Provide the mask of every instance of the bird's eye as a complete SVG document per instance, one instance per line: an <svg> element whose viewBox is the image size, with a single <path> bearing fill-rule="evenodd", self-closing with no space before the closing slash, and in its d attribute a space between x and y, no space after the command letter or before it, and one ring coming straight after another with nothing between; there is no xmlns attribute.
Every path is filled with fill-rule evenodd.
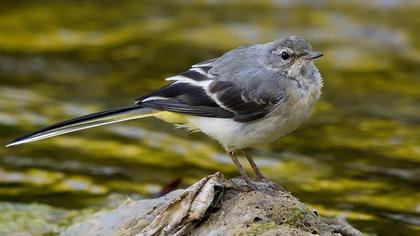
<svg viewBox="0 0 420 236"><path fill-rule="evenodd" d="M288 52L284 51L281 53L281 57L284 61L285 60L289 59L290 55Z"/></svg>

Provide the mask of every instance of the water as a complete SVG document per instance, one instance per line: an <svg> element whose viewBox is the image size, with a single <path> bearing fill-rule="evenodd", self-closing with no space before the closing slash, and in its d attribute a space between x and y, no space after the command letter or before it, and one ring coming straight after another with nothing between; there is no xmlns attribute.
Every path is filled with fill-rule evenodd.
<svg viewBox="0 0 420 236"><path fill-rule="evenodd" d="M325 78L324 93L311 119L292 134L273 144L252 148L257 163L271 179L281 184L306 203L324 215L346 215L350 222L365 232L378 235L414 235L420 233L420 40L418 32L420 25L420 4L416 1L299 1L176 1L98 1L37 1L31 2L1 1L0 6L0 139L1 145L26 132L68 118L115 106L129 104L141 95L164 84L163 78L185 70L191 64L217 56L230 49L246 43L265 42L286 35L302 35L326 56L316 62ZM127 195L133 198L151 197L163 186L181 177L181 187L185 187L204 176L219 171L230 177L239 175L218 144L201 134L191 134L154 119L146 119L81 132L10 149L0 148L0 235L16 232L53 235L69 224L79 221L96 210L110 208L124 200Z"/></svg>

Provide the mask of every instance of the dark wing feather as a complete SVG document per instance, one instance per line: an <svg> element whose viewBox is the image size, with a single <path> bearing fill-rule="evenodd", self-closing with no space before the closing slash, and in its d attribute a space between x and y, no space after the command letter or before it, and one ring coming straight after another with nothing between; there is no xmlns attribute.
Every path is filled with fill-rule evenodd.
<svg viewBox="0 0 420 236"><path fill-rule="evenodd" d="M255 96L252 89L245 88L235 81L226 81L211 72L213 60L194 65L190 70L168 79L176 81L139 98L136 103L140 104L144 107L200 116L220 118L232 118L236 121L241 122L246 122L258 119L263 117L271 111L274 101L263 96Z"/></svg>
<svg viewBox="0 0 420 236"><path fill-rule="evenodd" d="M270 112L272 103L271 105L269 102L262 101L256 102L249 98L246 101L244 94L246 91L241 88L230 81L215 81L210 84L209 90L213 95L220 105L226 109L234 112L235 116L232 118L236 121L243 122L251 121L263 117Z"/></svg>
<svg viewBox="0 0 420 236"><path fill-rule="evenodd" d="M200 87L190 84L176 82L165 86L158 90L150 93L140 98L137 103L144 107L181 113L199 116L223 118L233 118L234 113L219 107L211 97L207 95L204 89ZM152 97L158 98L148 100L148 98L154 98Z"/></svg>
<svg viewBox="0 0 420 236"><path fill-rule="evenodd" d="M151 108L161 110L169 111L186 114L198 116L210 117L219 118L232 118L234 114L231 112L219 107L213 106L191 105L186 104L180 102L175 99L169 99L165 100L150 100L140 104L144 107Z"/></svg>

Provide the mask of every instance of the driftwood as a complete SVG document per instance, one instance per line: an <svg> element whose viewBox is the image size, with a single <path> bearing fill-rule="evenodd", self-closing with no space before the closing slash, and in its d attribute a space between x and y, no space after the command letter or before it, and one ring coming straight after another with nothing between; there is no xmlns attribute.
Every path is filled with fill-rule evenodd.
<svg viewBox="0 0 420 236"><path fill-rule="evenodd" d="M273 183L263 182L255 182L258 190L251 191L240 177L225 181L220 173L208 176L186 189L173 191L160 198L136 201L128 200L117 209L107 212L98 213L81 223L72 226L60 235L66 236L95 235L137 236L160 235L335 235L343 235L358 236L363 234L342 219L323 219L315 212L308 208L289 193Z"/></svg>

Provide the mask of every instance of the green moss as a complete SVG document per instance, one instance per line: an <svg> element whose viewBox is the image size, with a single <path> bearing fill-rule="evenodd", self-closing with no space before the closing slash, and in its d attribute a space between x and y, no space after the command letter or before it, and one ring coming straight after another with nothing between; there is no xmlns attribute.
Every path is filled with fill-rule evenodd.
<svg viewBox="0 0 420 236"><path fill-rule="evenodd" d="M266 222L262 222L254 223L250 225L248 230L247 230L245 235L250 236L255 236L260 235L269 230L276 228L277 226L274 222L270 221Z"/></svg>
<svg viewBox="0 0 420 236"><path fill-rule="evenodd" d="M300 208L292 208L286 213L288 214L283 214L287 217L283 220L283 223L287 224L294 227L298 227L297 226L302 224L302 220L306 211L305 211Z"/></svg>

